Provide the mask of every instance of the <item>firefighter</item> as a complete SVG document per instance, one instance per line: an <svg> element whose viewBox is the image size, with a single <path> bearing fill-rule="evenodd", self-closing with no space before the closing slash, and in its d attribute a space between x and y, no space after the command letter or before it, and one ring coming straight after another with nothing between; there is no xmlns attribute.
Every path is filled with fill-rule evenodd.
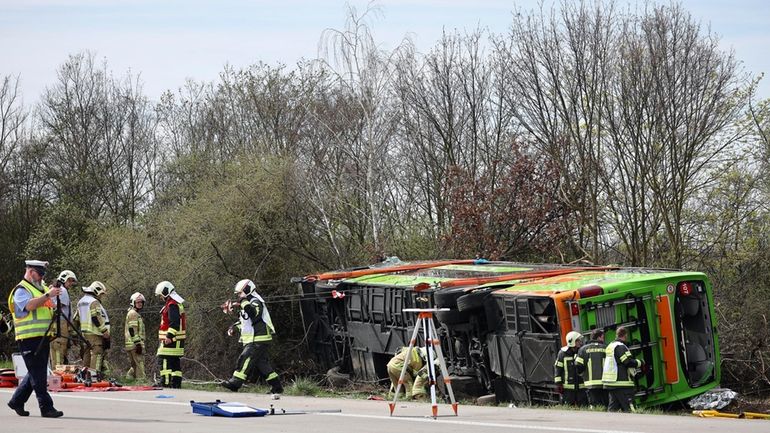
<svg viewBox="0 0 770 433"><path fill-rule="evenodd" d="M29 416L29 412L23 408L34 390L39 405L42 417L55 418L63 416L63 412L56 410L53 405L53 401L47 390L47 375L50 347L49 328L53 315L53 305L50 298L60 295L60 288L52 287L49 291L42 280L47 270L48 262L36 260L27 260L24 277L9 294L8 303L11 312L19 351L22 355L28 373L21 382L6 405L20 416Z"/></svg>
<svg viewBox="0 0 770 433"><path fill-rule="evenodd" d="M582 344L582 336L579 332L571 331L566 335L566 341L567 345L561 348L557 356L554 366L554 381L561 396L561 400L562 404L582 406L586 405L586 396L582 389L583 387L582 378L578 373L576 366L576 358L578 351Z"/></svg>
<svg viewBox="0 0 770 433"><path fill-rule="evenodd" d="M634 411L633 401L635 390L633 379L637 369L643 366L642 360L635 359L625 344L628 338L628 329L624 327L619 327L616 332L616 339L606 347L602 379L603 385L608 391L608 411L621 411L625 412Z"/></svg>
<svg viewBox="0 0 770 433"><path fill-rule="evenodd" d="M604 389L602 381L603 367L605 355L604 332L602 329L596 329L592 331L589 342L581 346L579 350L575 361L578 372L582 376L587 398L589 405L593 408L597 406L607 407L608 403L607 398L607 391Z"/></svg>
<svg viewBox="0 0 770 433"><path fill-rule="evenodd" d="M55 312L57 319L52 326L52 334L55 338L51 342L51 354L50 352L51 363L54 368L58 365L67 363L67 352L69 344L69 335L71 331L69 325L72 319L69 291L78 282L75 273L69 270L64 270L59 275L53 286L60 288L61 292L54 302Z"/></svg>
<svg viewBox="0 0 770 433"><path fill-rule="evenodd" d="M86 348L83 354L83 365L102 373L104 367L104 351L110 347L110 321L106 310L102 304L101 299L106 292L106 288L104 284L98 281L94 281L88 286L81 288L85 295L78 301L76 315L76 321L79 321L81 332L91 346L90 350Z"/></svg>
<svg viewBox="0 0 770 433"><path fill-rule="evenodd" d="M162 281L155 287L155 295L161 297L164 301L164 305L160 312L161 318L158 336L159 340L159 346L157 352L158 363L161 379L157 386L176 388L181 388L182 380L181 359L184 354L184 346L186 338L186 318L184 300L176 291L172 283L168 281Z"/></svg>
<svg viewBox="0 0 770 433"><path fill-rule="evenodd" d="M234 335L234 326L240 330L240 341L243 345L243 349L238 359L236 369L230 379L219 384L232 391L237 391L247 379L250 372L254 369L262 376L271 387L272 399L279 399L283 389L279 376L272 368L268 358L268 346L275 331L269 312L262 297L257 293L255 284L251 280L245 279L240 281L235 285L234 292L239 298L240 305L239 322L228 330L228 335ZM230 303L226 302L224 306L227 311L231 311Z"/></svg>
<svg viewBox="0 0 770 433"><path fill-rule="evenodd" d="M124 332L125 342L125 349L128 355L131 366L127 373L127 377L139 380L145 379L144 357L145 341L145 327L142 317L140 313L143 308L145 301L145 297L139 292L134 292L130 298L130 307L126 316Z"/></svg>
<svg viewBox="0 0 770 433"><path fill-rule="evenodd" d="M427 350L423 347L413 348L407 366L407 370L404 375L403 384L406 399L421 399L426 397L426 386L428 382ZM391 383L392 389L395 391L399 382L400 376L406 362L408 347L401 347L387 364L387 370Z"/></svg>

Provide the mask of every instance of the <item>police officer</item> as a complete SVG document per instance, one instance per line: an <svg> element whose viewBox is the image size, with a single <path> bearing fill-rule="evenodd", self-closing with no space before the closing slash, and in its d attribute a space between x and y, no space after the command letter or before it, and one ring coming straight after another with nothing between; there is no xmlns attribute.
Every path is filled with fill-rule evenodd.
<svg viewBox="0 0 770 433"><path fill-rule="evenodd" d="M52 329L52 334L55 338L51 342L51 347L50 351L51 363L54 368L58 365L67 363L67 352L69 344L70 324L72 320L71 303L69 292L78 282L75 274L70 270L64 270L59 275L53 286L60 288L61 292L54 302L55 312L58 313L58 320L54 322Z"/></svg>
<svg viewBox="0 0 770 433"><path fill-rule="evenodd" d="M602 329L595 329L591 334L589 342L581 346L577 353L576 364L579 373L583 378L583 385L586 389L586 393L589 405L592 407L601 406L606 408L608 404L607 397L607 393L603 386L602 379L604 359L605 355L604 332Z"/></svg>
<svg viewBox="0 0 770 433"><path fill-rule="evenodd" d="M130 307L127 313L124 329L125 344L124 346L129 358L131 366L127 373L127 377L139 380L145 379L144 354L146 336L144 323L140 313L143 308L145 301L144 296L139 292L134 292L130 298Z"/></svg>
<svg viewBox="0 0 770 433"><path fill-rule="evenodd" d="M397 387L400 376L405 364L407 365L407 370L404 375L403 384L406 399L420 399L426 397L426 386L428 381L427 352L424 347L414 347L409 356L409 360L407 363L407 357L408 347L401 347L387 364L387 370L394 392Z"/></svg>
<svg viewBox="0 0 770 433"><path fill-rule="evenodd" d="M155 287L155 295L161 297L164 301L164 305L161 311L161 319L158 336L160 342L157 353L158 364L160 372L161 380L157 385L165 387L181 388L182 380L181 359L184 354L184 346L186 338L186 318L184 300L177 292L172 283L168 281L162 281Z"/></svg>
<svg viewBox="0 0 770 433"><path fill-rule="evenodd" d="M634 411L633 401L635 390L633 379L636 369L642 366L643 362L634 358L625 343L628 338L628 329L624 327L619 327L616 332L616 339L606 347L602 379L604 387L608 389L608 411L621 411L625 412Z"/></svg>
<svg viewBox="0 0 770 433"><path fill-rule="evenodd" d="M271 387L272 399L279 399L283 389L279 376L273 369L268 358L268 344L272 339L272 335L275 331L269 312L262 297L257 293L255 284L251 280L245 279L240 281L235 285L234 292L239 297L240 317L237 326L240 331L240 341L243 345L243 349L238 359L236 369L230 379L219 384L232 391L237 391L248 378L250 372L254 367ZM232 327L228 330L228 335L233 335L234 331Z"/></svg>
<svg viewBox="0 0 770 433"><path fill-rule="evenodd" d="M582 406L586 404L586 396L583 390L582 378L578 373L575 360L579 349L582 343L582 336L579 332L571 331L566 335L566 341L567 345L561 348L558 354L554 366L554 381L559 388L562 404L566 404Z"/></svg>
<svg viewBox="0 0 770 433"><path fill-rule="evenodd" d="M106 292L106 288L104 284L99 281L93 281L90 285L82 288L84 295L78 302L76 315L79 323L81 332L85 338L90 344L90 349L86 348L83 354L83 365L102 373L104 366L104 351L110 347L110 322L108 314L101 302L101 299Z"/></svg>
<svg viewBox="0 0 770 433"><path fill-rule="evenodd" d="M60 295L60 289L55 287L48 290L42 280L47 270L48 262L36 260L26 260L25 276L10 293L8 303L12 315L16 339L28 373L20 383L7 405L20 416L29 416L29 412L23 408L34 389L42 417L55 418L63 416L63 412L56 410L51 397L47 390L47 375L50 347L50 339L47 333L53 317L53 304L50 299Z"/></svg>

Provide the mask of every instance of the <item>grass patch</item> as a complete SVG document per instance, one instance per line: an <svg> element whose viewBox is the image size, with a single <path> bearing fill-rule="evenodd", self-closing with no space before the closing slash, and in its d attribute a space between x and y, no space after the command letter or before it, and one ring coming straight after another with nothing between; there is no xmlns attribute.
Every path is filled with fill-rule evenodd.
<svg viewBox="0 0 770 433"><path fill-rule="evenodd" d="M284 393L287 395L298 396L310 396L333 395L321 388L321 387L318 383L311 379L306 377L297 377L292 383L285 387Z"/></svg>

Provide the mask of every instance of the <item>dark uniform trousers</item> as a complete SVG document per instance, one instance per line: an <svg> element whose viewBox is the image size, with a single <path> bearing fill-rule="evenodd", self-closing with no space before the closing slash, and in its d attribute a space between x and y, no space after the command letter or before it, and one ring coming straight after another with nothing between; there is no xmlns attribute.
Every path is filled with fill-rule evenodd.
<svg viewBox="0 0 770 433"><path fill-rule="evenodd" d="M608 411L617 411L630 412L634 410L632 402L635 394L635 388L619 387L617 388L608 388L609 401L608 406Z"/></svg>
<svg viewBox="0 0 770 433"><path fill-rule="evenodd" d="M242 374L251 379L255 371L270 384L272 393L282 393L283 389L277 374L273 369L269 361L268 354L268 344L254 342L245 345L237 361L236 373Z"/></svg>
<svg viewBox="0 0 770 433"><path fill-rule="evenodd" d="M586 389L587 396L589 405L594 406L599 406L608 407L608 395L607 390L600 387L596 388Z"/></svg>
<svg viewBox="0 0 770 433"><path fill-rule="evenodd" d="M48 337L36 337L18 341L18 346L24 360L28 373L21 382L12 397L9 403L10 405L19 406L23 405L29 398L34 389L42 414L53 409L53 401L47 389L47 381L48 367L50 352L50 341Z"/></svg>

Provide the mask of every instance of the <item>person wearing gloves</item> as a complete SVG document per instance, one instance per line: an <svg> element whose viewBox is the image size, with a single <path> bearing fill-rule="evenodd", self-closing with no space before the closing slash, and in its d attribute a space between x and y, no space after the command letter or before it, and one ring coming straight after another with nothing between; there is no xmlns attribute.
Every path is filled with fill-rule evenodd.
<svg viewBox="0 0 770 433"><path fill-rule="evenodd" d="M164 301L164 305L160 312L161 316L158 337L160 342L157 353L158 363L161 379L157 386L176 388L181 388L182 380L181 359L184 354L184 348L186 337L186 318L184 300L177 292L172 283L168 281L162 281L155 287L155 295L161 297Z"/></svg>
<svg viewBox="0 0 770 433"><path fill-rule="evenodd" d="M142 317L140 313L143 308L145 301L144 297L140 292L136 292L130 296L130 307L126 317L124 330L125 344L125 349L128 355L131 366L127 373L127 377L139 380L145 379L144 355L145 341L145 327Z"/></svg>
<svg viewBox="0 0 770 433"><path fill-rule="evenodd" d="M234 326L240 330L240 341L243 345L242 351L237 361L236 369L230 379L219 384L224 387L235 392L243 385L254 369L262 376L271 387L272 399L279 399L283 389L279 376L273 369L268 358L269 344L275 331L269 312L262 297L257 293L255 284L251 280L245 279L238 282L234 289L234 293L238 296L240 304L239 322L228 329L228 335L234 335ZM223 310L227 313L232 312L232 304L229 300L223 306Z"/></svg>

